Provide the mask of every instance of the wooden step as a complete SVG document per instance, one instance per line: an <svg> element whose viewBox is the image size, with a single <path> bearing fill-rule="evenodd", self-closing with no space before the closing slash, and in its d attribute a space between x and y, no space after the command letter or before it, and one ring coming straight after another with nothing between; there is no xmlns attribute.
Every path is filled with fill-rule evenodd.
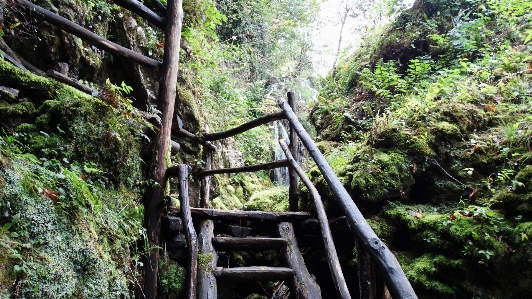
<svg viewBox="0 0 532 299"><path fill-rule="evenodd" d="M278 267L274 267L254 266L252 267L245 267L227 268L217 267L214 271L215 276L234 281L254 281L258 280L273 281L277 281L290 279L294 274L294 270L290 268Z"/></svg>
<svg viewBox="0 0 532 299"><path fill-rule="evenodd" d="M227 250L260 251L265 250L276 249L281 248L287 245L287 239L283 238L275 238L253 237L242 238L232 237L213 237L212 241L214 245L217 250Z"/></svg>
<svg viewBox="0 0 532 299"><path fill-rule="evenodd" d="M302 221L310 219L310 214L303 212L272 212L252 211L230 210L209 209L197 208L191 208L192 217L215 219L242 220L265 220L279 222L285 222L283 221L292 222Z"/></svg>

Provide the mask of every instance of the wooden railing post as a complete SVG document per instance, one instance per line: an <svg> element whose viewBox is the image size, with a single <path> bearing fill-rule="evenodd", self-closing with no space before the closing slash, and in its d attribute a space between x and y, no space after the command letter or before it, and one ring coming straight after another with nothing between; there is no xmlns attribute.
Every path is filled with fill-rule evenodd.
<svg viewBox="0 0 532 299"><path fill-rule="evenodd" d="M192 299L196 298L197 280L198 247L197 236L192 221L191 211L188 193L188 178L189 172L188 165L181 164L177 166L178 170L179 191L181 215L183 219L184 228L187 241L188 244L189 260L187 275L188 280L187 285L187 294L186 298Z"/></svg>
<svg viewBox="0 0 532 299"><path fill-rule="evenodd" d="M211 176L204 176L201 178L200 201L200 208L209 208L210 200L210 188ZM211 170L213 165L213 152L211 148L207 146L203 146L203 160L205 164L204 166L204 170ZM204 135L205 134L209 133L209 126L205 125Z"/></svg>
<svg viewBox="0 0 532 299"><path fill-rule="evenodd" d="M172 121L176 97L180 46L182 22L183 18L182 0L169 0L168 4L167 17L168 21L165 34L164 57L159 87L157 109L162 111L161 122L152 144L151 155L148 167L148 177L153 181L147 189L144 195L145 215L145 222L149 247L149 255L144 265L145 278L144 294L146 299L157 299L158 273L161 239L161 221L163 210L164 187L167 182L167 162L170 146Z"/></svg>
<svg viewBox="0 0 532 299"><path fill-rule="evenodd" d="M360 296L361 299L372 299L373 297L371 273L370 259L369 254L365 251L361 245L359 240L355 240L356 252L358 273Z"/></svg>
<svg viewBox="0 0 532 299"><path fill-rule="evenodd" d="M200 203L200 207L203 208L209 208L210 202L210 188L211 176L204 176L201 178ZM213 156L213 152L205 147L204 146L203 160L205 164L204 170L208 171L212 170Z"/></svg>
<svg viewBox="0 0 532 299"><path fill-rule="evenodd" d="M295 212L299 210L298 202L299 198L298 190L299 178L296 171L292 168L289 168L289 204L290 210ZM299 163L298 146L298 139L297 134L294 127L290 124L290 141L289 145L290 151L293 157L297 163ZM297 114L297 105L295 95L293 92L288 92L287 96L288 98L288 103L294 113Z"/></svg>

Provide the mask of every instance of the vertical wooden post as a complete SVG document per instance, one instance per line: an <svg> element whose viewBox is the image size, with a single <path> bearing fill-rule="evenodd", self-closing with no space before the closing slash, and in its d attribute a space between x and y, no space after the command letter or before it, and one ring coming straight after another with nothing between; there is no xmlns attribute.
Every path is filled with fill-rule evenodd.
<svg viewBox="0 0 532 299"><path fill-rule="evenodd" d="M201 180L200 199L200 208L209 208L210 202L210 188L211 176L203 176ZM211 148L207 146L203 146L203 160L205 164L204 170L211 170L213 161L213 152ZM209 129L208 125L205 125L205 133L209 133Z"/></svg>
<svg viewBox="0 0 532 299"><path fill-rule="evenodd" d="M214 221L210 219L202 220L200 232L198 240L200 253L204 255L203 263L198 266L198 299L217 299L217 282L214 274L214 270L216 267L218 256L212 243L212 239L214 235Z"/></svg>
<svg viewBox="0 0 532 299"><path fill-rule="evenodd" d="M299 178L297 174L296 170L290 167L289 170L289 203L290 211L297 212L298 210L298 202L299 198L298 189ZM290 124L290 142L289 146L291 154L297 163L299 163L298 146L298 139L297 134L293 126ZM292 109L293 113L297 115L297 105L295 95L293 92L288 92L287 96L288 100L288 103Z"/></svg>
<svg viewBox="0 0 532 299"><path fill-rule="evenodd" d="M192 221L189 197L188 196L188 173L189 175L188 165L181 164L177 166L178 168L178 173L179 189L181 216L182 216L184 229L188 245L189 257L189 262L187 274L187 294L186 298L192 299L196 298L197 280L198 245L197 236Z"/></svg>
<svg viewBox="0 0 532 299"><path fill-rule="evenodd" d="M161 126L157 131L152 146L152 154L148 169L149 179L154 181L146 191L144 199L145 211L145 222L150 253L144 265L145 281L144 294L147 299L157 299L158 263L160 254L161 236L161 222L163 207L164 188L166 180L167 159L169 152L171 128L176 96L181 32L183 16L182 0L168 0L167 21L163 62L158 95L158 110L162 111Z"/></svg>
<svg viewBox="0 0 532 299"><path fill-rule="evenodd" d="M359 240L355 240L357 262L360 295L360 299L372 299L373 297L372 280L371 273L370 258L368 253L364 249L361 245Z"/></svg>

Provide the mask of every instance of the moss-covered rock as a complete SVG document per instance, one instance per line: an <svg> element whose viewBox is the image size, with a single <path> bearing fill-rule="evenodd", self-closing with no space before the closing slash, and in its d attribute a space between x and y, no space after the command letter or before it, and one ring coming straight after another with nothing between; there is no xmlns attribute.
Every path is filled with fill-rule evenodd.
<svg viewBox="0 0 532 299"><path fill-rule="evenodd" d="M278 187L270 188L253 194L245 204L244 209L246 210L263 211L284 212L289 210L288 195L288 188L281 186Z"/></svg>

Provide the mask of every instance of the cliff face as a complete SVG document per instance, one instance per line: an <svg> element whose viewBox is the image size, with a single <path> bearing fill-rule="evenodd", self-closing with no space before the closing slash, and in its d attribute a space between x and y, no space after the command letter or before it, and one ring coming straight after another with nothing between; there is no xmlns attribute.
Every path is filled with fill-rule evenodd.
<svg viewBox="0 0 532 299"><path fill-rule="evenodd" d="M142 193L148 183L144 171L147 149L153 130L150 121L156 121L159 113L154 107L159 77L155 72L124 59L113 56L54 26L25 14L13 2L1 4L3 12L2 38L19 57L43 71L53 69L98 91L98 97L93 97L53 80L22 71L2 59L0 67L0 90L0 298L135 298L142 285L142 257L148 249L144 245L143 210ZM126 10L106 1L52 0L35 3L64 17L105 38L157 60L162 58L161 44L162 32ZM176 109L189 131L196 133L203 127L196 104L200 96L192 86L193 79L181 71ZM184 269L175 262L166 258L161 261L161 275L164 279L161 292L165 296L171 293L178 296L183 288ZM200 148L193 144L185 144L185 140L173 137L184 149L172 161L190 161L200 158ZM184 55L184 65L191 60Z"/></svg>
<svg viewBox="0 0 532 299"><path fill-rule="evenodd" d="M353 56L340 63L335 73L322 82L320 103L313 108L311 118L321 137L320 146L376 232L397 252L397 256L420 298L469 298L473 297L522 298L530 287L530 242L528 238L531 232L530 168L532 122L530 118L531 88L529 79L532 48L528 43L531 25L530 1L418 1L376 36L370 36ZM315 171L310 171L323 194L328 192ZM330 204L330 212L334 213L334 203Z"/></svg>

